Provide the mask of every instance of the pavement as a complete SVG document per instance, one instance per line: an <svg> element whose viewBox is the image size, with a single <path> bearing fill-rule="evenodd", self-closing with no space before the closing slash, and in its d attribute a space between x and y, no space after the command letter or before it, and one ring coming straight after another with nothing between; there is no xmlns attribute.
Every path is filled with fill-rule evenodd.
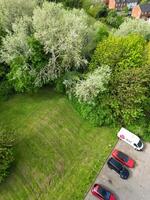
<svg viewBox="0 0 150 200"><path fill-rule="evenodd" d="M107 165L107 163L106 163L97 177L94 183L98 183L104 186L114 193L117 199L118 200L150 200L150 143L145 143L145 145L144 150L139 152L139 151L134 150L131 146L120 140L119 140L115 148L125 153L135 160L135 166L133 169L129 169L130 175L128 179L126 180L121 179L119 175L114 170L110 170ZM93 196L89 189L89 191L84 200L97 200L97 198Z"/></svg>

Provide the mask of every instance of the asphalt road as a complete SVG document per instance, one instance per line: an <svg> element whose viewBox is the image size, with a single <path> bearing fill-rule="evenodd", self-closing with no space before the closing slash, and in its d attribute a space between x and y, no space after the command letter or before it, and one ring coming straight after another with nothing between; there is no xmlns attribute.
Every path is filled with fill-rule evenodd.
<svg viewBox="0 0 150 200"><path fill-rule="evenodd" d="M128 179L126 180L122 180L116 172L108 168L107 164L105 164L99 175L97 177L95 181L95 183L99 183L105 186L116 195L117 199L118 200L150 200L150 144L146 143L143 151L139 152L135 150L129 145L124 142L119 140L115 148L124 152L128 155L135 160L135 168L131 169L129 169L130 175ZM85 200L97 200L97 198L92 195L90 190L85 198Z"/></svg>

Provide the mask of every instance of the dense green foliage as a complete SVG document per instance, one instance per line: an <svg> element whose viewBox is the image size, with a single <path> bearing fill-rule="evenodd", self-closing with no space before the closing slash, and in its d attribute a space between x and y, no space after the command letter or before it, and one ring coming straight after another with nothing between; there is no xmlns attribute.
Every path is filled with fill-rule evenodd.
<svg viewBox="0 0 150 200"><path fill-rule="evenodd" d="M102 64L105 64L110 66L113 70L117 67L121 68L132 67L140 67L144 61L144 54L145 42L143 38L143 37L136 35L130 35L126 37L119 37L111 36L98 45L94 55L90 64L90 68L96 68Z"/></svg>
<svg viewBox="0 0 150 200"><path fill-rule="evenodd" d="M106 17L107 15L107 8L105 4L100 2L96 2L94 3L91 1L88 6L87 4L85 8L88 14L95 18Z"/></svg>
<svg viewBox="0 0 150 200"><path fill-rule="evenodd" d="M1 29L5 32L7 32L7 30L12 30L12 24L19 18L27 15L28 16L32 16L33 10L37 5L38 1L39 0L25 0L27 1L21 0L1 0L0 3L0 25Z"/></svg>
<svg viewBox="0 0 150 200"><path fill-rule="evenodd" d="M94 70L94 72L88 74L85 80L81 80L80 82L76 84L75 91L75 95L80 102L82 102L82 101L88 104L92 104L94 103L94 99L100 94L98 93L102 93L106 91L106 86L108 83L110 79L111 71L109 66L102 66Z"/></svg>
<svg viewBox="0 0 150 200"><path fill-rule="evenodd" d="M45 112L43 117L47 119L49 115L47 109L54 110L50 117L57 111L57 104L59 106L58 95L52 103L48 103L52 95L39 99L35 103L32 98L32 92L38 92L39 88L50 85L58 91L67 95L69 99L82 116L96 126L100 126L104 125L111 126L122 125L135 128L138 123L142 127L144 138L149 138L150 128L150 44L150 24L143 20L128 19L128 10L126 7L121 13L114 10L109 10L104 3L96 0L25 0L0 0L0 99L7 99L13 92L30 92L31 102L30 106L24 102L21 103L21 110L13 110L16 116L12 115L11 111L6 114L6 121L12 119L16 126L14 127L23 131L31 133L32 137L44 129L44 132L51 141L58 133L54 131L56 126L59 126L57 130L60 133L64 127L64 139L66 136L66 129L59 121L63 120L65 108L62 112L61 119L56 118L46 122L52 125L52 130L53 134L49 136L49 129L40 127L35 131L36 124L31 124L34 118L29 118L35 110L36 105L40 102L40 112L37 118L38 123L44 106ZM80 192L84 181L86 187L91 176L87 175L93 166L93 158L88 171L84 171L81 166L81 172L85 173L82 180L78 183L77 194L75 191L70 198L65 188L64 183L67 177L66 173L60 175L58 170L58 179L60 184L56 190L61 186L63 193L59 199L71 199L73 195L75 200L84 198ZM74 156L69 158L68 153L64 159L71 163L73 158L80 155L81 150L77 143L84 143L88 137L83 140L77 140L77 136L72 135L66 142L66 146L73 136L75 143L73 147ZM8 150L8 159L4 149L0 149L0 153L5 155L6 161L3 165L8 169L9 165L9 161L12 162L12 155ZM47 168L51 171L50 180L55 176L54 168L60 168L60 163L53 165L51 160ZM49 190L49 184L46 190L48 193L43 192L41 198L48 198L55 191ZM24 130L26 120L25 116L29 117L28 123L32 126ZM23 113L22 118L23 122L15 121L19 113ZM44 183L36 193L40 194L44 187ZM28 199L26 191L25 190L24 197L18 197ZM45 173L44 166L39 173ZM2 167L2 177L6 176ZM32 184L32 188L36 187L36 181ZM73 178L69 175L68 183ZM88 131L84 131L83 138ZM53 187L55 188L56 182L55 179ZM34 195L33 199L40 197ZM79 129L75 127L70 127L76 130ZM77 183L76 177L73 184ZM41 181L40 177L38 182L38 186ZM46 98L46 104L42 105ZM67 121L67 127L71 123ZM91 149L95 143L91 143ZM83 151L87 151L87 145ZM48 149L46 155L50 155ZM64 178L60 182L60 176ZM23 108L26 104L27 110ZM87 136L94 137L94 134ZM17 198L14 194L13 199ZM70 147L71 143L65 150ZM43 155L40 151L42 159ZM81 155L80 159L84 159ZM68 163L67 167L71 167ZM76 176L80 177L80 173ZM55 159L52 155L52 160ZM70 174L75 171L75 168ZM99 138L97 135L95 139Z"/></svg>
<svg viewBox="0 0 150 200"><path fill-rule="evenodd" d="M84 119L88 120L92 125L97 126L115 126L116 124L116 122L113 116L113 113L109 105L108 97L107 93L106 93L99 95L92 104L88 104L83 102L79 102L76 98L71 98L72 102L72 103L76 109L81 115Z"/></svg>
<svg viewBox="0 0 150 200"><path fill-rule="evenodd" d="M29 11L27 8L22 12L22 6L14 17L8 22L11 26L10 30L6 36L2 38L2 48L1 55L3 63L1 69L1 77L5 76L4 83L0 86L1 94L9 92L8 86L11 84L15 90L20 92L36 90L46 84L51 84L56 85L57 91L66 92L70 98L78 100L80 102L77 106L84 108L84 116L86 115L96 119L98 125L113 123L130 124L138 119L143 118L147 112L148 102L148 81L149 77L148 68L148 56L146 56L146 40L149 36L149 24L142 20L126 20L123 24L124 18L115 11L108 11L104 4L93 1L68 1L63 1L65 7L83 7L92 17L101 19L112 27L119 28L114 34L114 36L109 34L109 30L105 24L94 20L87 15L84 11L75 9L71 10L65 9L61 4L51 3L40 1L32 1ZM109 66L111 73L105 74L102 69L103 64ZM12 11L10 7L6 8L9 15L5 14L10 20ZM17 2L14 10L19 6L18 1L12 0ZM87 69L87 61L91 61ZM40 7L34 7L40 2ZM143 36L136 35L137 33ZM94 50L94 55L92 56Z"/></svg>
<svg viewBox="0 0 150 200"><path fill-rule="evenodd" d="M82 1L84 0L49 0L47 1L59 3L63 3L64 6L72 8L81 8L82 6Z"/></svg>
<svg viewBox="0 0 150 200"><path fill-rule="evenodd" d="M42 8L38 7L34 10L33 20L29 17L24 17L20 19L13 23L12 28L13 32L8 34L3 40L1 55L4 62L10 65L10 71L7 76L9 80L13 85L16 91L20 92L33 90L42 86L58 78L63 75L63 73L72 69L76 69L76 70L86 63L86 59L84 58L83 51L86 43L85 40L87 36L88 32L88 28L87 23L88 23L87 16L83 11L75 10L75 8L72 12L64 9L61 4L49 3L44 3Z"/></svg>
<svg viewBox="0 0 150 200"><path fill-rule="evenodd" d="M91 118L98 119L96 124L106 124L114 122L124 125L129 125L141 118L146 117L144 113L148 111L148 106L145 107L145 102L149 101L148 95L150 79L149 66L147 66L145 56L145 50L146 44L142 36L136 35L131 35L124 37L119 37L111 36L107 39L103 40L98 46L93 56L92 60L90 64L90 68L92 71L102 67L102 65L109 65L112 72L109 80L109 84L106 88L104 94L101 93L101 89L93 85L94 81L98 84L97 78L90 82L86 83L85 91L82 87L82 92L79 86L79 92L83 95L83 91L87 100L88 98L88 102L83 100L84 102L82 108L84 109L79 109L85 118L90 118L91 109L93 114L92 114ZM89 106L88 103L90 103L89 98L92 99L93 106ZM107 123L105 118L102 113L106 113ZM80 96L78 95L79 102L82 104ZM87 88L92 88L92 92ZM93 73L92 78L95 72L91 72ZM85 103L86 102L87 106L86 107ZM101 74L98 78L100 78Z"/></svg>
<svg viewBox="0 0 150 200"><path fill-rule="evenodd" d="M146 20L140 19L127 19L124 23L123 22L117 31L116 29L115 35L118 36L125 36L129 34L139 34L145 37L145 39L148 39L149 41L150 37L150 24L145 21Z"/></svg>
<svg viewBox="0 0 150 200"><path fill-rule="evenodd" d="M108 13L108 15L106 19L106 23L115 28L117 28L123 23L124 19L124 17L120 15L118 15L118 13L114 10L110 10Z"/></svg>
<svg viewBox="0 0 150 200"><path fill-rule="evenodd" d="M5 128L0 127L0 184L8 174L8 171L11 166L11 165L14 160L14 154L13 150L15 138L14 132L9 130Z"/></svg>

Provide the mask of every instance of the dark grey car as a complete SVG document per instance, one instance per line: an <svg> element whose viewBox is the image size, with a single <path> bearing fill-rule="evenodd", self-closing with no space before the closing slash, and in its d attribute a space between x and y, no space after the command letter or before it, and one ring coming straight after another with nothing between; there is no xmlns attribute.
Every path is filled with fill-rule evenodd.
<svg viewBox="0 0 150 200"><path fill-rule="evenodd" d="M129 176L129 172L120 162L115 159L111 157L107 162L108 167L111 169L112 169L118 173L122 179L127 179Z"/></svg>

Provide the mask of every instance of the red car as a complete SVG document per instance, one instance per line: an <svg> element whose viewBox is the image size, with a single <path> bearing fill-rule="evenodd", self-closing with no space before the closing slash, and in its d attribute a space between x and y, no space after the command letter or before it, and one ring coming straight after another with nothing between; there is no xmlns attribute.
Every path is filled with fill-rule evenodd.
<svg viewBox="0 0 150 200"><path fill-rule="evenodd" d="M134 160L132 159L128 156L122 152L116 149L112 152L112 155L113 157L124 165L130 168L133 168L134 166Z"/></svg>
<svg viewBox="0 0 150 200"><path fill-rule="evenodd" d="M116 200L115 196L113 195L115 194L113 194L102 186L98 184L95 184L91 190L92 194L98 198L100 200Z"/></svg>

